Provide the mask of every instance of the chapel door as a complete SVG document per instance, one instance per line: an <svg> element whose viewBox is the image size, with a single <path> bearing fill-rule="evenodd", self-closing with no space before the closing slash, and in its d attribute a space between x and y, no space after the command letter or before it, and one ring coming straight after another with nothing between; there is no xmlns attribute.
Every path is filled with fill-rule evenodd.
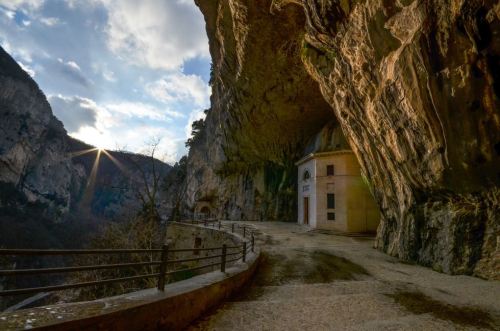
<svg viewBox="0 0 500 331"><path fill-rule="evenodd" d="M307 225L309 224L309 197L304 197L304 224Z"/></svg>

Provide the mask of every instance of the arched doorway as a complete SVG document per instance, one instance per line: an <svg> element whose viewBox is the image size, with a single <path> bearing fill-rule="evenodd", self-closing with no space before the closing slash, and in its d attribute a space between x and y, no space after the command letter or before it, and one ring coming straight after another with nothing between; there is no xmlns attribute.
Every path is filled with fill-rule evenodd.
<svg viewBox="0 0 500 331"><path fill-rule="evenodd" d="M210 218L213 216L213 212L210 203L206 201L199 201L196 203L195 212L195 219L200 220L205 220Z"/></svg>
<svg viewBox="0 0 500 331"><path fill-rule="evenodd" d="M209 218L211 213L210 212L210 208L208 206L204 206L200 209L200 213L201 217L205 218Z"/></svg>

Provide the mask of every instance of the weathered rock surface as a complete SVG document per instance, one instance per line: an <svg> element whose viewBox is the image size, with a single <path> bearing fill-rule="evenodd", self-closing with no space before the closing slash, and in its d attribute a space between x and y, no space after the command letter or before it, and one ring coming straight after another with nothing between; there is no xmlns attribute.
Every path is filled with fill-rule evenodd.
<svg viewBox="0 0 500 331"><path fill-rule="evenodd" d="M212 108L208 111L203 133L192 147L189 154L188 194L190 205L200 199L209 200L220 217L233 219L268 220L276 219L294 220L296 207L295 190L296 177L294 163L302 154L309 138L322 128L332 116L328 105L324 100L317 85L309 76L300 60L300 44L305 18L299 7L273 16L269 10L271 2L265 1L254 6L248 6L246 2L234 1L196 1L205 15L213 63L212 88Z"/></svg>
<svg viewBox="0 0 500 331"><path fill-rule="evenodd" d="M499 204L500 160L500 76L500 7L498 1L415 1L382 1L304 1L302 5L307 17L307 32L304 38L304 62L310 73L319 83L326 100L331 104L354 151L371 182L384 216L378 232L377 246L390 254L425 264L450 273L475 273L483 277L500 278L500 208Z"/></svg>
<svg viewBox="0 0 500 331"><path fill-rule="evenodd" d="M465 273L500 280L500 37L500 3L492 0L412 0L387 1L282 0L268 1L220 0L197 2L205 17L214 65L212 107L207 117L204 142L190 150L190 163L197 178L191 186L192 200L197 192L211 192L221 201L234 201L222 209L231 212L237 209L257 211L261 209L252 193L267 194L265 184L255 191L257 176L248 169L262 169L262 164L269 160L281 166L304 150L300 143L320 130L324 123L335 116L367 177L383 214L376 246L389 254L420 263L448 273ZM213 171L221 164L245 165L233 168L233 178L219 178ZM332 109L330 113L318 96L318 87L304 73L304 67L319 85L319 89Z"/></svg>
<svg viewBox="0 0 500 331"><path fill-rule="evenodd" d="M4 50L0 48L0 109L1 113L0 130L0 182L10 183L19 188L28 198L30 202L38 201L49 204L54 213L63 213L69 210L71 195L70 187L72 178L77 176L78 172L73 169L70 159L66 156L67 144L66 133L61 122L54 117L49 104L37 85L17 64Z"/></svg>

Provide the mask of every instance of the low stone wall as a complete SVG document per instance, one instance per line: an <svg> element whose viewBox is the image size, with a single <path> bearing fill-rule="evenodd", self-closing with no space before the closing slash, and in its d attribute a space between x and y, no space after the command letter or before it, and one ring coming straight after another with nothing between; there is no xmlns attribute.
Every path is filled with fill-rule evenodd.
<svg viewBox="0 0 500 331"><path fill-rule="evenodd" d="M170 223L167 229L167 239L170 243L170 247L173 249L183 249L196 247L199 248L205 248L218 247L224 244L231 246L239 245L243 241L239 237L224 231L220 231L216 229L181 223ZM197 243L197 239L199 239L199 244Z"/></svg>
<svg viewBox="0 0 500 331"><path fill-rule="evenodd" d="M233 247L241 244L241 239L226 232L194 225L179 223L171 223L167 229L167 239L170 249L206 248L221 247L224 243L229 247ZM206 257L216 255L220 255L221 250L206 250L197 252L195 256L191 251L185 252L169 253L169 259L184 259L194 257ZM206 259L199 261L195 261L185 262L180 265L172 265L171 267L178 269L194 267L215 263L220 261L220 257L210 259ZM218 270L218 265L201 270L196 274L201 274ZM227 252L232 254L238 250L232 249ZM229 262L227 266L232 265Z"/></svg>
<svg viewBox="0 0 500 331"><path fill-rule="evenodd" d="M252 276L256 269L259 258L259 253L257 249L256 252L248 254L246 263L238 261L228 268L225 273L215 271L167 285L164 292L153 289L149 289L113 297L87 302L64 304L42 307L0 314L0 330L36 329L41 330L176 330L184 328L201 315L238 291ZM243 239L236 235L218 231L218 230L186 225L176 225L177 230L173 231L169 235L180 238L187 235L201 235L202 232L207 231L204 237L207 241L207 245L216 244L208 239L211 235L220 236L235 244L240 243Z"/></svg>

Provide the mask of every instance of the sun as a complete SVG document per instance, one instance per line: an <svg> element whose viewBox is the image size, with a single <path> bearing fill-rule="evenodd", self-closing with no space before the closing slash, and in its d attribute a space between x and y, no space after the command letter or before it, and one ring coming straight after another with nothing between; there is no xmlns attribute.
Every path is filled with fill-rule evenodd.
<svg viewBox="0 0 500 331"><path fill-rule="evenodd" d="M104 144L100 144L97 142L96 144L94 141L94 145L93 143L95 150L99 151L103 152L102 151L106 150L106 146Z"/></svg>

